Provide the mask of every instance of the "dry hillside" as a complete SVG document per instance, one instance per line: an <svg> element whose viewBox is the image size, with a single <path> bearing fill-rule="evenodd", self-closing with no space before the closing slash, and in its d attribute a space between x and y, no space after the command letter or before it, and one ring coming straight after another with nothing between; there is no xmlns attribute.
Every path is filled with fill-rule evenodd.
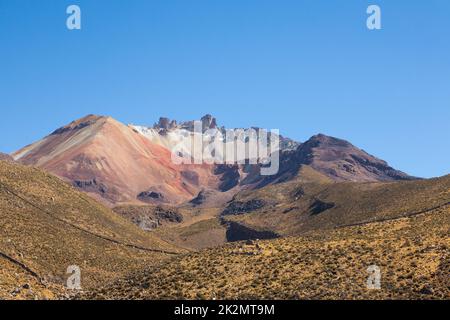
<svg viewBox="0 0 450 320"><path fill-rule="evenodd" d="M184 251L145 232L86 195L77 191L71 186L42 170L2 161L0 162L0 262L2 268L0 274L0 297L13 298L25 295L43 298L49 296L45 288L51 288L55 284L63 285L67 279L66 270L69 265L78 265L82 271L82 285L85 290L125 274L135 269L154 264Z"/></svg>
<svg viewBox="0 0 450 320"><path fill-rule="evenodd" d="M381 222L309 233L305 236L244 243L236 243L183 256L173 258L160 266L135 273L92 292L85 294L80 298L99 299L233 299L450 299L450 223L450 205L414 216ZM381 290L367 288L368 267L377 265L381 272Z"/></svg>
<svg viewBox="0 0 450 320"><path fill-rule="evenodd" d="M125 298L142 299L213 299L450 299L450 176L435 179L384 183L363 183L333 182L310 167L304 165L295 181L269 186L256 191L243 192L237 195L221 213L222 225L228 225L227 238L233 232L234 238L270 235L283 238L237 242L176 257L164 262L159 266L136 272L96 290L87 293L80 298L109 299ZM159 230L159 235L172 230L190 237L198 232L205 233L218 225L210 214L202 220L188 225ZM368 267L377 266L381 271L381 290L367 289Z"/></svg>

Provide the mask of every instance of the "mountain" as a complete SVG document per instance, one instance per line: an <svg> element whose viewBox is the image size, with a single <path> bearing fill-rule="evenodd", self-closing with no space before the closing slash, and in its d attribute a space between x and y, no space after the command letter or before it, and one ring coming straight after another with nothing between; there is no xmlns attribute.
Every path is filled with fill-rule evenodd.
<svg viewBox="0 0 450 320"><path fill-rule="evenodd" d="M280 165L280 170L277 175L264 178L257 182L259 186L288 181L296 179L300 170L303 166L308 166L320 173L335 181L371 182L380 181L391 181L412 180L417 179L408 175L389 166L385 161L381 160L354 146L347 141L320 134L310 138L309 140L299 145L296 150L286 151L281 154Z"/></svg>
<svg viewBox="0 0 450 320"><path fill-rule="evenodd" d="M205 187L216 187L219 179L213 173L213 168L208 165L175 165L171 159L171 152L166 148L150 140L130 127L108 117L90 115L62 127L43 139L14 153L13 158L23 164L37 166L55 174L69 181L75 186L109 203L139 202L179 203L192 199Z"/></svg>
<svg viewBox="0 0 450 320"><path fill-rule="evenodd" d="M408 175L391 167L384 161L375 157L343 140L321 134L314 136L305 143L297 150L296 155L298 162L310 166L316 170L325 174L334 180L339 181L356 181L360 182L369 181L385 181L408 180L415 179Z"/></svg>
<svg viewBox="0 0 450 320"><path fill-rule="evenodd" d="M187 121L179 123L175 120L173 120L163 117L161 117L158 122L151 127L131 125L131 127L155 143L165 147L170 150L172 150L178 145L188 144L191 143L192 134L195 132L195 121ZM217 119L208 113L198 121L199 125L199 132L205 134L208 130L210 135L217 134L223 135L223 140L225 140L226 132L226 127L219 127ZM299 146L299 143L286 137L279 136L279 147L275 148L275 150L279 150L283 151L294 150ZM252 129L258 132L262 128L253 127ZM240 129L245 130L245 128L233 128L236 129Z"/></svg>
<svg viewBox="0 0 450 320"><path fill-rule="evenodd" d="M64 289L67 277L67 268L72 265L80 266L82 288L87 290L105 282L150 264L157 263L184 251L145 232L86 195L80 192L51 174L39 169L0 160L0 299L45 299L63 297L67 294Z"/></svg>
<svg viewBox="0 0 450 320"><path fill-rule="evenodd" d="M279 135L280 144L271 151L280 151L281 160L279 173L273 176L261 176L261 165L239 164L176 164L172 159L172 154L177 154L178 148L187 149L199 133L194 132L195 126L194 121L180 122L164 118L152 127L125 125L109 117L89 115L58 129L43 139L18 151L13 154L14 159L22 164L40 167L63 178L82 190L111 205L139 203L178 205L213 194L215 199L229 199L229 196L219 196L217 192L234 194L244 189L253 189L295 179L302 166L307 165L324 175L335 181L391 181L413 179L407 175L388 166L387 163L368 154L345 141L323 135L314 136L304 143L299 143ZM214 132L225 133L227 129L218 126L217 120L209 114L200 120L202 139L208 139ZM269 134L270 141L275 141L276 134ZM260 128L253 128L257 133Z"/></svg>
<svg viewBox="0 0 450 320"><path fill-rule="evenodd" d="M300 168L304 165L309 165L317 171L324 174L335 181L353 181L358 182L412 180L416 178L410 176L389 166L385 161L379 159L356 147L347 141L321 134L317 134L304 143L300 143L280 135L280 144L281 162L279 174L265 178L258 175L260 170L248 169L252 166L241 166L244 172L240 172L235 168L241 185L250 185L254 184L259 186L277 182L286 181L295 178ZM184 122L179 124L174 120L166 118L160 118L159 122L151 128L135 126L134 128L153 141L170 149L180 141L178 137L191 137L185 132L191 132L194 125L193 121ZM218 128L216 119L210 115L205 115L201 120L203 132L210 129L216 129L225 134L225 127ZM259 128L252 128L259 131Z"/></svg>

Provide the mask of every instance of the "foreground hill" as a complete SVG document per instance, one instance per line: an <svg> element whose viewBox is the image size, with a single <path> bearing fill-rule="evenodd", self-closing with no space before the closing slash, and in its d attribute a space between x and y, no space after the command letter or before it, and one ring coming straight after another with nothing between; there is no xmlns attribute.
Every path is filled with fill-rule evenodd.
<svg viewBox="0 0 450 320"><path fill-rule="evenodd" d="M167 206L148 211L146 206L134 211L116 209L119 215L57 178L39 169L0 160L0 299L66 298L69 294L65 288L67 266L76 265L81 268L83 292L79 298L109 299L216 298L230 299L239 298L316 299L335 298L381 298L450 299L448 278L450 263L450 176L427 180L375 183L337 182L307 165L300 168L296 179L236 195L226 208L200 208L188 206L172 210ZM366 289L367 268L374 264L382 270L382 290ZM214 244L218 247L191 254L155 236L200 249ZM265 235L282 238L260 241L237 242L220 246L225 241L238 240L249 239ZM156 224L162 224L161 231L148 233L133 225L138 221L150 229Z"/></svg>
<svg viewBox="0 0 450 320"><path fill-rule="evenodd" d="M450 223L450 204L410 217L349 227L311 232L303 236L245 243L236 243L172 259L157 267L138 272L79 297L86 299L238 299L450 299ZM381 290L375 290L367 288L368 270L372 266L377 266L381 272Z"/></svg>
<svg viewBox="0 0 450 320"><path fill-rule="evenodd" d="M57 178L41 170L4 161L0 162L0 298L55 298L64 291L62 287L67 279L66 271L69 266L76 265L81 268L83 289L88 289L106 281L148 265L154 264L183 251L145 232L89 197Z"/></svg>
<svg viewBox="0 0 450 320"><path fill-rule="evenodd" d="M78 297L84 299L311 299L450 299L450 176L435 179L393 182L337 182L307 165L300 169L296 180L238 194L221 213L212 211L208 214L201 208L190 226L163 228L156 233L172 237L176 233L187 238L191 235L213 235L212 230L219 230L213 216L221 221L222 226L227 226L226 237L228 241L243 240L173 258L158 266L135 272ZM381 290L367 288L368 268L375 267L381 270ZM189 243L194 247L196 240L194 236Z"/></svg>

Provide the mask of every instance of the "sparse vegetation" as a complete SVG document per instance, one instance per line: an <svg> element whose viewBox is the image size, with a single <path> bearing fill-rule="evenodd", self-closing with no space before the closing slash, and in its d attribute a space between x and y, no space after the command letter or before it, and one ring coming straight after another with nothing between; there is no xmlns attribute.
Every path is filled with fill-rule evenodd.
<svg viewBox="0 0 450 320"><path fill-rule="evenodd" d="M180 207L175 210L184 220L161 224L159 229L147 232L55 177L38 169L0 161L0 227L2 234L0 241L0 299L61 299L73 298L64 288L67 265L81 266L83 291L74 298L83 299L381 299L450 299L450 241L450 178L394 183L332 183L326 180L314 182L315 172L307 167L299 176L299 180L266 187L257 191L240 193L234 200L243 203L256 199L262 200L255 210L238 215L222 216L223 208ZM262 233L267 232L279 233L283 238L268 240L250 240L226 244L226 225L237 223ZM381 269L381 290L367 289L367 267L375 265ZM315 200L335 206L325 206L316 214L310 209ZM140 213L151 208L142 206ZM180 249L180 244L192 250Z"/></svg>
<svg viewBox="0 0 450 320"><path fill-rule="evenodd" d="M183 250L165 242L141 230L94 200L53 176L38 169L0 161L0 228L1 232L0 245L0 297L5 298L49 298L65 294L62 287L67 279L66 270L69 265L78 265L82 270L82 287L87 290L103 283L162 260Z"/></svg>
<svg viewBox="0 0 450 320"><path fill-rule="evenodd" d="M246 243L236 243L183 256L164 262L161 266L149 268L145 271L132 274L126 278L108 285L105 289L87 294L82 298L108 299L112 298L155 299L210 299L214 297L218 299L450 299L450 290L448 276L450 260L450 234L449 229L450 205L421 215L390 221L318 232L312 232L304 236ZM368 276L367 269L371 264L381 267L382 285L381 290L369 290L366 285Z"/></svg>

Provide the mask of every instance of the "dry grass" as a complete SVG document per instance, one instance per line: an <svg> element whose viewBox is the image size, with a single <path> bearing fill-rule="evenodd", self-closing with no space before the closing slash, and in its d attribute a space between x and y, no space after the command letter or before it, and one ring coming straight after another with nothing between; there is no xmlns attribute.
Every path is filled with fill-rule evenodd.
<svg viewBox="0 0 450 320"><path fill-rule="evenodd" d="M81 266L84 292L78 297L97 299L252 299L450 299L450 192L450 176L430 180L395 183L334 183L319 179L312 169L303 169L297 181L271 186L236 196L235 201L263 200L266 205L253 211L225 217L259 230L270 230L287 237L274 240L222 245L225 241L225 229L218 217L223 208L177 208L184 219L182 223L170 223L152 232L145 232L125 219L55 177L40 170L0 161L0 299L56 299L69 297L63 287L68 265ZM382 272L382 290L369 290L366 286L369 265L378 265ZM334 204L333 208L314 214L311 204L318 200ZM217 247L189 253L167 241L192 248Z"/></svg>
<svg viewBox="0 0 450 320"><path fill-rule="evenodd" d="M85 298L108 299L127 298L138 299L210 299L214 298L221 299L450 299L449 271L450 259L450 205L437 210L413 217L378 223L319 232L312 232L306 236L264 241L249 245L237 243L176 258L156 268L150 268L143 272L139 272L85 296ZM367 268L371 265L379 265L382 273L382 290L368 290L366 284L368 275Z"/></svg>
<svg viewBox="0 0 450 320"><path fill-rule="evenodd" d="M385 183L332 183L324 181L315 182L311 179L274 185L258 190L239 194L234 200L242 202L249 201L256 199L264 201L268 204L257 210L239 215L226 217L226 219L241 223L251 228L262 230L269 230L284 236L300 235L306 232L317 230L400 217L418 213L444 205L450 202L450 175L438 179ZM333 205L330 209L318 213L314 212L314 205L318 202ZM311 169L304 170L304 175L311 176Z"/></svg>
<svg viewBox="0 0 450 320"><path fill-rule="evenodd" d="M41 283L43 288L48 284L64 284L67 277L66 272L68 265L78 265L82 271L82 286L87 289L94 287L114 278L119 277L134 270L159 262L170 256L169 252L179 253L183 251L141 230L105 207L53 176L37 169L0 161L0 228L1 232L0 243L0 261L11 271L11 263L33 278L34 282L18 274L16 281L11 281L10 272L2 272L0 279L0 296L14 298L13 292L18 285L29 284L37 292L39 287L35 283ZM43 297L36 292L36 297ZM7 262L6 257L12 260Z"/></svg>

